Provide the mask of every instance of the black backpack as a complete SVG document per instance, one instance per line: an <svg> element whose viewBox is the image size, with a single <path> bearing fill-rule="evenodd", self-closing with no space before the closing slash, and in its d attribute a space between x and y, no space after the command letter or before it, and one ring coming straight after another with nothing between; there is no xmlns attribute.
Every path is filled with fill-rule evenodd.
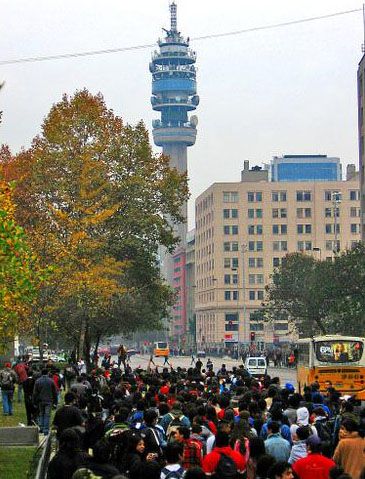
<svg viewBox="0 0 365 479"><path fill-rule="evenodd" d="M318 421L314 423L314 425L317 431L318 435L322 442L326 442L330 443L332 440L332 432L329 425L328 426L327 421Z"/></svg>
<svg viewBox="0 0 365 479"><path fill-rule="evenodd" d="M238 472L237 467L233 459L225 454L224 453L220 453L220 458L215 472L215 476L220 479L236 479L238 475Z"/></svg>

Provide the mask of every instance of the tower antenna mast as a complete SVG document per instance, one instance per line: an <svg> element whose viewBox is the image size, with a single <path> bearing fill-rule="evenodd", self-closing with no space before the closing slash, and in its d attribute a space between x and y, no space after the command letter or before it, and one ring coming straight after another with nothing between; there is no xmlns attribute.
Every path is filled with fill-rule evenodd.
<svg viewBox="0 0 365 479"><path fill-rule="evenodd" d="M363 4L363 35L364 35L362 47L362 51L364 54L365 50L365 4Z"/></svg>
<svg viewBox="0 0 365 479"><path fill-rule="evenodd" d="M177 6L175 2L172 2L170 5L171 23L171 31L173 32L177 32Z"/></svg>

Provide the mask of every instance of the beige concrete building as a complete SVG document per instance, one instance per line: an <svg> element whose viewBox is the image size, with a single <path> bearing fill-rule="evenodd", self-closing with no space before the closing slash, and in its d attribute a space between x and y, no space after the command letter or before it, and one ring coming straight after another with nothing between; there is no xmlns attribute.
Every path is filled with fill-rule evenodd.
<svg viewBox="0 0 365 479"><path fill-rule="evenodd" d="M364 119L365 97L365 54L360 61L357 74L358 92L358 129L359 151L360 192L361 210L361 219L362 241L365 241L365 128Z"/></svg>
<svg viewBox="0 0 365 479"><path fill-rule="evenodd" d="M258 317L257 313L264 298L266 285L274 268L280 265L283 257L290 252L303 251L323 260L332 260L335 250L349 248L360 240L360 209L358 176L350 175L350 181L282 182L270 182L262 171L249 170L249 182L243 173L242 182L224 183L214 183L197 198L195 205L196 222L195 241L195 293L196 331L198 347L231 345L250 342L251 333L255 333L255 342L270 342L290 339L287 322L278 323L268 329ZM347 170L353 173L353 166Z"/></svg>

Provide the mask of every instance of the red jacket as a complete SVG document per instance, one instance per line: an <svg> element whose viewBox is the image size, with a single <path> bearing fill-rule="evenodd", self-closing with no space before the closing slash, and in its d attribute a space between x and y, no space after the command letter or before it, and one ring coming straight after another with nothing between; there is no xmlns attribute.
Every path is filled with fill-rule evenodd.
<svg viewBox="0 0 365 479"><path fill-rule="evenodd" d="M203 469L206 475L210 475L214 474L216 470L222 453L232 458L236 465L239 473L243 473L246 467L246 461L243 455L236 451L232 450L230 446L226 446L224 447L215 447L212 452L206 455L203 460Z"/></svg>
<svg viewBox="0 0 365 479"><path fill-rule="evenodd" d="M20 384L24 382L28 377L28 376L27 372L28 368L25 363L20 362L14 366L14 370L18 376Z"/></svg>
<svg viewBox="0 0 365 479"><path fill-rule="evenodd" d="M295 473L298 475L299 479L329 479L329 470L336 465L334 461L320 454L314 453L310 453L307 457L299 459L294 463L292 467Z"/></svg>

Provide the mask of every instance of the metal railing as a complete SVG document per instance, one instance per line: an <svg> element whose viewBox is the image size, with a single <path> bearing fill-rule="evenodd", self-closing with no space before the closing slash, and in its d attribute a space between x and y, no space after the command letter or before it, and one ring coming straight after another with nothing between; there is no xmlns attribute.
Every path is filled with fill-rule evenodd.
<svg viewBox="0 0 365 479"><path fill-rule="evenodd" d="M52 450L52 446L54 442L54 434L50 432L42 442L37 450L35 456L35 460L39 455L41 451L41 455L39 459L38 464L35 475L28 476L37 479L46 479L48 466Z"/></svg>

